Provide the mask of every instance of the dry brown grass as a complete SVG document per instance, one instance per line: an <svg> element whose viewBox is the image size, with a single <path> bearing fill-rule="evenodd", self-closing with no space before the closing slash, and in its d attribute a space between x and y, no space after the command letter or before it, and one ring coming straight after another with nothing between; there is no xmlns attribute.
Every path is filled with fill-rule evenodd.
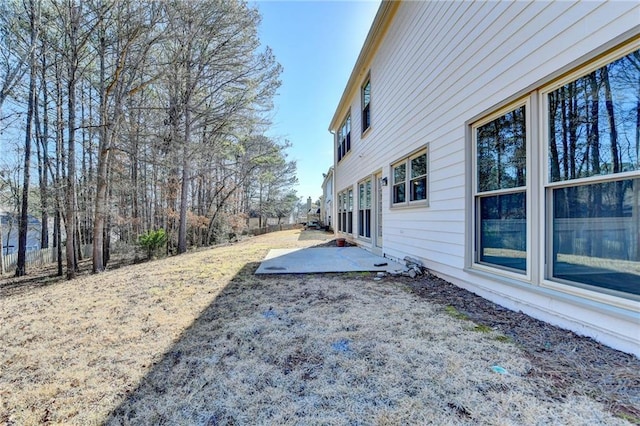
<svg viewBox="0 0 640 426"><path fill-rule="evenodd" d="M0 344L0 423L11 424L341 424L546 424L625 424L591 399L582 396L556 401L541 390L550 385L527 374L532 366L519 349L492 330L479 331L468 321L455 318L416 295L401 280L373 281L372 276L348 277L338 275L254 277L253 272L269 249L313 245L330 238L327 234L287 231L254 238L232 245L124 268L93 276L18 291L9 281L0 283ZM491 369L498 364L510 373L500 375ZM3 285L13 291L2 294Z"/></svg>

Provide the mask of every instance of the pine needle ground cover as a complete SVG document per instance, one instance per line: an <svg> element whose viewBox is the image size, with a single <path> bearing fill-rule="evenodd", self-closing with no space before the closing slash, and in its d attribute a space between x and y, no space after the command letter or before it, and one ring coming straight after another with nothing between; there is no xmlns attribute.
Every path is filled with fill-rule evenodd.
<svg viewBox="0 0 640 426"><path fill-rule="evenodd" d="M233 245L114 270L107 273L1 295L0 423L11 424L383 424L629 424L624 418L614 416L606 403L597 401L587 392L569 392L560 397L549 391L555 386L552 380L530 372L535 367L522 348L491 327L481 326L458 314L455 309L431 302L414 291L406 279L373 280L373 275L305 275L257 277L252 274L268 249L315 245L327 239L328 234L288 231L256 237ZM630 381L638 377L625 371Z"/></svg>

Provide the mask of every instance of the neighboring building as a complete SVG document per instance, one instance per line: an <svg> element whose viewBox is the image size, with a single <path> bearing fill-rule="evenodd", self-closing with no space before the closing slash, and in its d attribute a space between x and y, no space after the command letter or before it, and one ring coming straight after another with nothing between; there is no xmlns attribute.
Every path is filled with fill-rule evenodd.
<svg viewBox="0 0 640 426"><path fill-rule="evenodd" d="M321 211L320 207L319 202L312 202L311 197L308 197L306 207L306 218L305 223L318 222L320 221L320 215Z"/></svg>
<svg viewBox="0 0 640 426"><path fill-rule="evenodd" d="M638 109L640 101L640 2L476 2L404 1L382 3L328 129L334 134L334 226L336 233L369 250L397 259L410 256L421 259L433 273L499 304L596 339L615 348L640 355L640 143Z"/></svg>
<svg viewBox="0 0 640 426"><path fill-rule="evenodd" d="M322 185L323 194L321 198L320 212L320 216L322 224L332 229L333 227L332 217L333 213L333 166L331 166L325 175L324 173L324 179Z"/></svg>
<svg viewBox="0 0 640 426"><path fill-rule="evenodd" d="M0 237L2 240L2 255L14 254L18 252L19 228L19 215L0 211ZM40 250L41 246L41 222L35 216L28 215L27 236L27 244L26 251Z"/></svg>

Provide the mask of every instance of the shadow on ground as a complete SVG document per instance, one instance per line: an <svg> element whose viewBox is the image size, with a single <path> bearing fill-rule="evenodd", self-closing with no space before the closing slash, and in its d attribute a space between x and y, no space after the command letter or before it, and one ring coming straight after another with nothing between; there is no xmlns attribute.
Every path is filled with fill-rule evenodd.
<svg viewBox="0 0 640 426"><path fill-rule="evenodd" d="M259 262L246 264L166 353L160 357L136 388L123 395L123 402L111 412L104 424L111 425L148 424L199 424L203 425L269 423L273 424L310 422L320 424L341 423L330 417L310 417L315 411L334 416L344 414L334 410L327 395L340 395L340 401L351 398L370 384L360 381L373 375L365 367L362 371L338 369L318 347L326 346L347 359L351 356L348 340L324 341L306 328L292 339L276 335L301 327L293 314L295 309L308 310L312 305L333 304L345 297L340 290L340 277L325 291L310 292L306 290L290 295L276 289L294 280L296 286L306 287L313 279L306 275L289 275L284 282L282 277L258 277L254 275ZM441 305L440 309L453 305L474 319L473 326L486 324L500 329L528 353L533 364L530 381L544 375L548 388L540 388L541 399L562 402L574 392L589 394L623 417L637 420L637 374L629 374L629 367L637 365L637 360L551 326L528 321L529 329L537 329L542 343L538 346L514 333L518 322L524 321L517 313L498 308L501 325L495 324L496 307L471 308L482 301L468 293L436 278L407 282L415 293ZM384 394L400 388L384 382L375 397L365 394L365 399L352 402L353 407L371 403L377 407L395 399ZM319 389L315 383L319 371L334 371L336 382L343 376L353 377L350 387L340 383ZM449 402L451 417L440 417L453 421L469 421L466 412ZM596 367L602 375L576 375L576 371ZM487 318L474 317L472 311L487 309ZM438 300L432 295L448 289L446 300ZM554 363L544 358L543 352L552 352ZM407 394L406 398L415 402L415 394ZM286 343L272 344L276 339L285 339ZM597 358L582 357L592 351ZM553 372L568 373L554 378ZM508 386L498 390L503 393L509 391ZM453 298L466 302L457 305ZM411 372L405 376L411 382ZM345 333L355 332L346 328Z"/></svg>
<svg viewBox="0 0 640 426"><path fill-rule="evenodd" d="M237 357L236 347L241 343L241 338L224 330L227 323L245 316L255 315L259 305L252 303L250 289L265 285L254 274L260 263L253 262L245 265L216 298L201 314L152 368L141 381L136 389L128 391L124 401L110 413L104 424L111 425L148 424L172 424L177 418L181 419L181 424L227 424L233 417L224 410L224 401L212 401L202 404L209 396L208 388L217 386L207 380L217 374L205 374L213 369L224 373L228 368L229 360Z"/></svg>

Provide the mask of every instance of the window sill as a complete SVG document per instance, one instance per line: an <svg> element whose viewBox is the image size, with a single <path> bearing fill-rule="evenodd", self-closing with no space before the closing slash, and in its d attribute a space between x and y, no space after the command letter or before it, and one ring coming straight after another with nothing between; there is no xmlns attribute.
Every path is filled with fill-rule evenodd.
<svg viewBox="0 0 640 426"><path fill-rule="evenodd" d="M495 277L499 277L502 279L512 280L529 286L533 285L530 274L525 271L494 265L487 263L481 263L477 262L472 265L470 270L484 274L488 274Z"/></svg>
<svg viewBox="0 0 640 426"><path fill-rule="evenodd" d="M556 291L586 299L590 299L596 302L614 306L624 309L640 312L640 308L639 297L631 294L627 297L615 294L618 292L608 292L604 289L601 291L580 286L580 283L565 282L546 279L541 282L541 288L544 288Z"/></svg>
<svg viewBox="0 0 640 426"><path fill-rule="evenodd" d="M364 139L371 131L372 127L371 125L361 133L361 139Z"/></svg>
<svg viewBox="0 0 640 426"><path fill-rule="evenodd" d="M337 161L337 164L339 164L345 160L345 158L347 158L351 153L351 151L348 151L341 159Z"/></svg>
<svg viewBox="0 0 640 426"><path fill-rule="evenodd" d="M423 201L416 201L407 203L403 203L391 204L390 208L392 209L390 210L400 210L418 208L422 208L429 207L429 203L427 199Z"/></svg>
<svg viewBox="0 0 640 426"><path fill-rule="evenodd" d="M596 297L592 294L587 298L584 291L576 291L568 292L566 288L568 286L555 283L552 287L546 279L542 285L535 285L531 282L526 281L521 275L520 279L496 272L472 267L465 267L464 271L470 274L490 280L501 284L520 289L576 305L586 307L626 320L630 318L637 318L638 312L637 301L635 306L632 301L618 298L608 297ZM488 292L499 294L487 286L481 285L479 287Z"/></svg>

